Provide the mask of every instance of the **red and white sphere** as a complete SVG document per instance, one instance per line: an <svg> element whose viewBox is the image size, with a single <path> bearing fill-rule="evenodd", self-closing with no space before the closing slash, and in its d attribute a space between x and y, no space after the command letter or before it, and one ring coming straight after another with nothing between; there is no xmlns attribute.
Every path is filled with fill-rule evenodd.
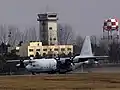
<svg viewBox="0 0 120 90"><path fill-rule="evenodd" d="M119 23L117 19L113 18L108 18L110 19L106 19L104 22L103 29L109 31L114 30L118 30L119 26Z"/></svg>

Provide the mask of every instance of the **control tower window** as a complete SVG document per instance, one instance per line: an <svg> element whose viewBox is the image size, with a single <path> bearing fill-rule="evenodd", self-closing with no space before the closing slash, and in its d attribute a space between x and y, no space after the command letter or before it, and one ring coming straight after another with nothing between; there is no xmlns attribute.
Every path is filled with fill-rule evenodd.
<svg viewBox="0 0 120 90"><path fill-rule="evenodd" d="M53 39L56 40L56 38Z"/></svg>
<svg viewBox="0 0 120 90"><path fill-rule="evenodd" d="M56 17L56 15L48 15L48 17Z"/></svg>
<svg viewBox="0 0 120 90"><path fill-rule="evenodd" d="M52 27L49 27L49 30L52 30Z"/></svg>

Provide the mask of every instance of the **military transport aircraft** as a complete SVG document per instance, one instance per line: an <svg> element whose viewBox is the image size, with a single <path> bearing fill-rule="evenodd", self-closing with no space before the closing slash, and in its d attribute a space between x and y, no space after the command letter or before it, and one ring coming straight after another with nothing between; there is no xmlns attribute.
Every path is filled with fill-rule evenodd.
<svg viewBox="0 0 120 90"><path fill-rule="evenodd" d="M6 61L9 63L10 62L16 62L20 61L18 62L20 63L15 66L21 68L26 68L27 70L33 74L38 73L64 73L75 70L77 68L81 66L79 65L86 64L90 64L88 63L97 64L98 62L98 60L107 58L109 56L94 56L92 53L91 43L89 35L88 37L87 35L84 41L80 55L76 56L72 58L64 58L64 62L61 61L61 58L47 58L37 59L23 60L10 60Z"/></svg>

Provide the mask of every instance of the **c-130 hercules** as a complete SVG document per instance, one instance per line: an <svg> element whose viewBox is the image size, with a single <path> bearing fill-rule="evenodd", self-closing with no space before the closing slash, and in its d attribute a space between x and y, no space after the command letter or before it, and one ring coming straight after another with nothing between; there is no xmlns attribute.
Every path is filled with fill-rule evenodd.
<svg viewBox="0 0 120 90"><path fill-rule="evenodd" d="M24 68L26 69L33 74L38 73L64 73L72 71L79 67L81 66L79 65L86 64L98 64L98 61L104 59L108 57L109 56L94 56L92 52L90 37L91 36L86 36L82 47L80 55L76 56L72 58L64 58L64 62L61 61L61 57L60 59L52 58L46 58L48 59L44 58L40 59L24 60L23 61L21 60L10 60L6 61L9 63L10 62L18 62L20 63L15 66L19 68Z"/></svg>

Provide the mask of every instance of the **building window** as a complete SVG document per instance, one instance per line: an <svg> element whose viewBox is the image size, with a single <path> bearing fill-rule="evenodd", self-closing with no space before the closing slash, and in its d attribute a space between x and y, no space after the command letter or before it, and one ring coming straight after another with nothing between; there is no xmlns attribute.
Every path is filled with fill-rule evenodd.
<svg viewBox="0 0 120 90"><path fill-rule="evenodd" d="M67 50L71 51L71 48L67 48Z"/></svg>
<svg viewBox="0 0 120 90"><path fill-rule="evenodd" d="M46 53L43 53L43 57L47 56L46 55Z"/></svg>
<svg viewBox="0 0 120 90"><path fill-rule="evenodd" d="M49 27L49 30L52 30L52 27Z"/></svg>
<svg viewBox="0 0 120 90"><path fill-rule="evenodd" d="M52 51L52 49L49 50Z"/></svg>
<svg viewBox="0 0 120 90"><path fill-rule="evenodd" d="M56 38L53 39L56 40Z"/></svg>
<svg viewBox="0 0 120 90"><path fill-rule="evenodd" d="M49 39L52 40L52 38Z"/></svg>
<svg viewBox="0 0 120 90"><path fill-rule="evenodd" d="M47 49L43 49L43 51L47 51Z"/></svg>
<svg viewBox="0 0 120 90"><path fill-rule="evenodd" d="M58 15L48 15L48 17L56 17Z"/></svg>
<svg viewBox="0 0 120 90"><path fill-rule="evenodd" d="M34 57L34 55L30 55L30 57Z"/></svg>
<svg viewBox="0 0 120 90"><path fill-rule="evenodd" d="M61 51L65 51L65 48L61 48Z"/></svg>
<svg viewBox="0 0 120 90"><path fill-rule="evenodd" d="M40 49L36 49L36 51L40 51Z"/></svg>
<svg viewBox="0 0 120 90"><path fill-rule="evenodd" d="M38 45L39 47L39 42Z"/></svg>
<svg viewBox="0 0 120 90"><path fill-rule="evenodd" d="M56 49L55 47L54 51L58 51L57 47Z"/></svg>
<svg viewBox="0 0 120 90"><path fill-rule="evenodd" d="M29 49L30 52L34 51L32 50L34 49Z"/></svg>

